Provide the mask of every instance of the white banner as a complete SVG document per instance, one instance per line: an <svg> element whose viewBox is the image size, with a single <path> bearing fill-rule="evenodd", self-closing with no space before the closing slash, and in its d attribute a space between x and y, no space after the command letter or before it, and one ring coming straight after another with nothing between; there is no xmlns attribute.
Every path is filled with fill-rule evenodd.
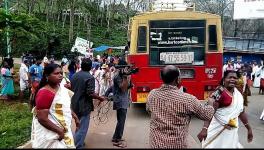
<svg viewBox="0 0 264 150"><path fill-rule="evenodd" d="M86 40L82 38L77 37L75 41L75 43L71 50L73 52L77 51L78 52L84 55L86 55L89 49L91 48L93 44L93 42L91 42ZM90 48L89 47L89 42L90 42Z"/></svg>
<svg viewBox="0 0 264 150"><path fill-rule="evenodd" d="M237 20L238 19L259 19L263 18L264 20L264 0L235 0L234 5L234 14L233 18Z"/></svg>

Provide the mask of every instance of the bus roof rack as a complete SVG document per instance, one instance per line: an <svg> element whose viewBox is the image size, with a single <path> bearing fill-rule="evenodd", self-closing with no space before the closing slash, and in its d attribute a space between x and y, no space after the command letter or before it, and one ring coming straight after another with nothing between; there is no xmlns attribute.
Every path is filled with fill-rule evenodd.
<svg viewBox="0 0 264 150"><path fill-rule="evenodd" d="M195 11L195 4L189 1L186 1L182 3L173 2L175 3L167 2L163 2L155 3L155 2L150 5L150 11Z"/></svg>

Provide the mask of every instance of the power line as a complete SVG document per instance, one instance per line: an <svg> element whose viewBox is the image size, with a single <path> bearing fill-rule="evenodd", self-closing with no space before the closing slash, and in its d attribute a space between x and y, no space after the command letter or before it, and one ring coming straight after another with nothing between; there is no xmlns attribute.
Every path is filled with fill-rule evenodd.
<svg viewBox="0 0 264 150"><path fill-rule="evenodd" d="M93 115L93 119L96 125L102 124L106 124L108 122L109 116L109 112L112 108L113 105L111 101L109 100L106 102L101 102L105 104L103 104L97 107L96 110L97 110L95 115Z"/></svg>

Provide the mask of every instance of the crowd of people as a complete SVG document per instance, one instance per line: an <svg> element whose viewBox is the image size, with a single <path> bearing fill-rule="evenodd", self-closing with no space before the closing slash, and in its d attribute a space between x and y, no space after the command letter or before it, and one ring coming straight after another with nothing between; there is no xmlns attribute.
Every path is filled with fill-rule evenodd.
<svg viewBox="0 0 264 150"><path fill-rule="evenodd" d="M29 57L22 57L22 63L19 71L20 97L22 99L26 90L30 90L30 102L33 114L31 139L33 148L85 148L85 139L89 127L91 112L94 111L96 100L100 104L105 101L109 101L109 96L112 92L113 98L113 109L116 110L117 124L112 139L113 145L122 148L126 147L126 141L122 138L125 125L127 110L130 104L129 88L132 88L131 77L127 72L129 67L117 68L116 65L127 65L124 59L118 56L113 57L105 55L99 56L91 58L86 58L76 57L69 59L64 56L61 61L60 65L56 64L53 58ZM191 116L195 116L204 121L204 125L197 136L200 141L203 148L241 148L242 146L239 142L238 131L239 118L247 129L248 135L248 143L253 140L252 130L246 115L245 108L248 105L246 97L251 95L250 87L251 81L256 85L255 82L259 82L259 86L263 93L264 70L263 63L259 66L255 62L252 66L247 63L243 64L239 62L235 64L230 61L223 66L223 78L217 89L209 96L207 104L202 104L195 96L188 94L181 84L180 70L176 66L168 65L162 69L160 75L163 82L160 88L154 89L148 94L146 109L151 114L149 139L151 148L188 148L187 141L188 129L191 118ZM8 99L14 92L12 65L9 60L4 60L1 70L2 84L1 95ZM77 128L73 128L72 120Z"/></svg>
<svg viewBox="0 0 264 150"><path fill-rule="evenodd" d="M230 60L226 62L223 67L223 73L228 70L239 70L244 78L245 81L244 82L248 84L246 85L250 87L252 86L256 88L259 88L259 94L264 94L264 67L263 60L259 61L260 62L255 61L249 62L243 62L239 61L235 62Z"/></svg>
<svg viewBox="0 0 264 150"><path fill-rule="evenodd" d="M85 144L84 141L88 130L90 119L90 114L94 109L94 100L105 101L111 92L121 96L114 100L114 108L117 112L117 125L112 139L113 145L120 147L125 147L124 143L124 139L122 139L126 117L126 114L129 102L128 90L131 86L130 82L126 75L119 76L120 69L115 69L116 64L126 65L125 61L122 57L116 56L112 57L104 54L102 57L98 55L93 58L87 58L79 56L72 58L63 57L60 65L56 64L53 57L33 57L33 55L28 54L22 56L22 62L19 71L19 81L20 88L19 99L23 100L25 91L29 91L30 95L29 102L33 112L32 131L32 147L35 148L84 148ZM7 100L11 100L14 93L14 78L13 65L8 59L4 59L1 68L1 98ZM75 119L76 128L75 135L71 128L72 126L71 120ZM50 139L59 140L50 142Z"/></svg>

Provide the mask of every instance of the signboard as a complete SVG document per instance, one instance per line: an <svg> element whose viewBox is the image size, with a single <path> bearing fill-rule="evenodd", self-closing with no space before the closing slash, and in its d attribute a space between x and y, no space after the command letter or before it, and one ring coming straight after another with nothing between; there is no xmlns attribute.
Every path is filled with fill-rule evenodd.
<svg viewBox="0 0 264 150"><path fill-rule="evenodd" d="M161 64L192 64L194 60L194 52L164 52L160 53L160 61L164 63Z"/></svg>
<svg viewBox="0 0 264 150"><path fill-rule="evenodd" d="M205 56L205 41L206 37L205 33L206 29L205 28L206 22L203 20L154 20L150 22L150 30L149 34L150 48L150 65L174 64L178 64L182 65L186 64L199 65L203 65Z"/></svg>
<svg viewBox="0 0 264 150"><path fill-rule="evenodd" d="M186 3L185 5L184 0L155 0L152 7L153 7L153 9L158 11L163 10L172 10L185 11L187 8Z"/></svg>
<svg viewBox="0 0 264 150"><path fill-rule="evenodd" d="M94 42L91 42L86 40L82 38L77 37L75 41L75 43L71 50L73 52L77 51L78 52L84 55L86 55L87 51L88 49L89 51L89 42L90 42L90 48L92 47L93 43Z"/></svg>
<svg viewBox="0 0 264 150"><path fill-rule="evenodd" d="M177 46L200 45L198 44L204 45L205 33L205 22L201 20L195 20L191 21L187 20L186 21L180 20L172 20L168 21L151 21L150 26L151 24L150 31L150 41L151 47L157 47L161 48L161 47L174 49L173 47Z"/></svg>
<svg viewBox="0 0 264 150"><path fill-rule="evenodd" d="M264 0L235 0L234 5L234 14L233 18L236 19L259 19L264 18Z"/></svg>

